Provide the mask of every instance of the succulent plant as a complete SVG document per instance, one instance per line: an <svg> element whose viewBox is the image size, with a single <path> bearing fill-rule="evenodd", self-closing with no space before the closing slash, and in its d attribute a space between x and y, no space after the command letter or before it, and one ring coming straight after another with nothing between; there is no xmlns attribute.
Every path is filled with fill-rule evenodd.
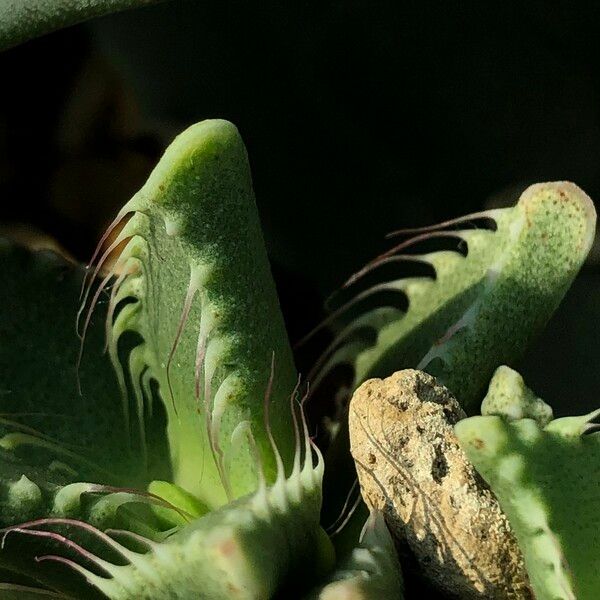
<svg viewBox="0 0 600 600"><path fill-rule="evenodd" d="M77 361L70 350L60 357L60 346L75 341L72 319L59 319L52 346L34 357L50 379L62 371L61 380L28 385L36 365L14 360L14 346L2 360L7 378L4 427L2 474L6 495L2 513L6 557L9 543L19 533L77 552L89 568L90 561L111 577L101 577L68 558L47 554L36 559L69 565L110 598L187 597L206 588L207 597L228 597L228 587L244 590L245 597L264 597L275 591L294 566L307 567L309 556L316 559L309 573L319 573L319 563L327 564L328 540L319 525L322 459L314 463L306 426L301 450L297 402L298 384L256 216L246 155L236 128L224 121L206 121L190 128L175 140L141 191L124 207L101 243L126 222L86 272L47 256L35 257L9 245L2 249L4 275L24 282L10 287L2 305L13 306L27 293L35 307L40 293L58 304L32 311L28 306L3 330L3 339L16 337L29 325L30 338L23 337L22 355L36 351L38 343L32 330L64 309L62 297L81 290L79 317L81 343ZM198 566L214 563L207 556L224 546L233 554L222 557L224 572L236 573L226 562L233 559L246 571L230 581L218 575L211 588ZM98 302L110 281L111 289L104 310L106 343L115 375L106 369L99 332L90 328ZM90 536L129 563L128 568L79 547L81 536ZM124 525L129 540L149 551L141 555L111 539L97 529ZM267 544L274 554L264 560L268 573L254 573L259 555L245 546ZM154 413L152 381L158 385L162 414ZM181 586L175 574L182 569L197 578ZM47 583L43 571L32 562L30 577ZM158 580L152 585L139 574L154 569ZM225 235L220 223L230 223L230 235ZM33 272L30 280L22 270L24 264ZM129 331L137 337L120 344ZM105 374L106 382L87 383ZM119 256L105 267L116 248ZM106 405L95 405L96 393ZM181 557L194 561L183 567Z"/></svg>
<svg viewBox="0 0 600 600"><path fill-rule="evenodd" d="M576 186L566 181L533 185L526 189L514 207L484 211L426 228L401 230L391 235L406 238L369 263L347 281L341 294L341 304L321 326L338 323L339 332L322 357L314 378L314 387L337 364L351 364L354 372L353 388L369 378L388 375L402 365L427 371L452 390L467 413L477 413L482 392L499 364L515 362L535 334L541 330L558 305L589 252L595 231L595 212L591 200ZM420 276L399 276L389 268L400 263L418 264L422 271ZM426 244L431 240L454 241L453 248L427 252Z"/></svg>
<svg viewBox="0 0 600 600"><path fill-rule="evenodd" d="M468 457L493 490L510 521L523 553L532 587L537 599L596 599L600 588L600 436L596 422L600 414L598 410L587 415L559 418L545 422L530 416L507 418L504 413L473 417L460 421L455 427L456 434ZM522 402L519 394L513 394L515 411ZM505 379L491 384L497 390L506 383Z"/></svg>
<svg viewBox="0 0 600 600"><path fill-rule="evenodd" d="M541 330L558 305L589 252L594 236L596 217L592 201L576 185L566 182L535 184L525 190L515 207L485 211L426 228L396 232L407 237L352 276L341 293L341 304L322 325L333 325L339 331L319 360L311 378L314 390L339 365L351 365L353 374L349 389L353 390L370 378L387 376L400 368L413 367L432 374L453 393L467 414L476 414L485 387L499 365L512 363L520 357L535 334ZM334 482L325 486L349 488L355 476L353 466L348 457L349 443L347 427L342 416L342 424L327 457L337 465L331 471ZM427 268L418 276L406 276L393 269L400 262ZM427 243L433 240L454 241L453 248L427 252Z"/></svg>
<svg viewBox="0 0 600 600"><path fill-rule="evenodd" d="M427 390L415 384L410 414L440 423L447 403L458 421L454 431L472 465L461 454L455 470L477 480L473 465L491 487L481 486L498 523L510 521L537 598L593 598L600 585L598 578L598 438L593 415L552 420L552 411L508 368L552 314L588 254L595 228L595 211L589 198L577 186L565 182L538 184L527 189L513 208L485 211L423 229L395 232L404 239L350 278L337 297L338 306L318 329L332 327L337 334L305 382L296 371L261 234L246 151L236 128L228 121L208 120L189 127L172 142L140 191L118 212L86 270L50 252L34 252L0 240L0 565L2 598L208 599L292 597L377 599L403 596L403 578L395 547L403 542L385 527L389 512L373 510L364 524L364 510L343 510L338 521L363 528L360 538L336 547L322 525L323 477L332 474L327 492L342 502L357 486L338 467L353 466L343 414L326 461L312 438L303 405L338 364L351 366L350 394L364 381L413 366L430 374L413 375L445 399L429 414ZM73 2L36 2L33 13L10 1L3 8L2 47L98 12L146 2ZM458 446L445 419L446 446L458 457ZM473 416L492 377L481 416ZM419 436L420 422L404 429ZM429 247L432 240L446 244L443 249ZM415 268L408 276L396 266ZM368 441L384 447L375 434ZM407 410L394 401L395 412Z"/></svg>

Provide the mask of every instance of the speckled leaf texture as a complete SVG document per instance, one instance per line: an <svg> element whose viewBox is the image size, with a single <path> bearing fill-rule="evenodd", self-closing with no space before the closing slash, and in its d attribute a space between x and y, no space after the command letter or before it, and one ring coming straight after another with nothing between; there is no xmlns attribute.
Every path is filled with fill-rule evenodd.
<svg viewBox="0 0 600 600"><path fill-rule="evenodd" d="M461 421L455 426L456 435L469 458L494 491L510 521L523 553L531 583L538 600L596 600L600 589L600 434L592 421L600 416L600 410L588 415L555 419L543 428L533 419L528 418L510 421L500 416L478 416Z"/></svg>
<svg viewBox="0 0 600 600"><path fill-rule="evenodd" d="M246 151L237 129L227 121L211 120L190 127L173 141L141 190L123 208L101 240L87 272L48 253L35 254L4 243L0 248L0 271L5 283L0 292L0 405L2 409L0 447L0 577L12 585L37 586L79 597L86 580L86 598L228 598L232 588L243 590L246 598L269 597L294 573L307 567L306 583L332 560L329 540L319 527L322 461L312 462L312 447L304 421L302 452L298 427L297 378L260 229ZM125 546L102 532L119 528Z"/></svg>
<svg viewBox="0 0 600 600"><path fill-rule="evenodd" d="M350 364L355 372L351 388L372 377L385 377L402 368L417 368L433 375L455 395L468 414L476 414L482 392L497 367L503 363L510 364L522 354L532 337L541 330L556 308L585 260L593 240L596 218L593 203L581 189L569 182L549 182L528 187L513 208L492 210L459 218L447 224L403 232L416 235L402 241L366 266L349 280L342 293L346 301L327 322L342 322L340 332L322 358L315 379L315 385L338 364ZM402 262L419 264L427 269L427 275L391 278L387 269ZM456 250L421 251L432 239L460 242ZM391 294L404 298L408 305L403 309L388 300ZM364 308L361 304L369 299L375 304ZM387 293L386 298L376 302L377 294ZM465 228L471 222L480 224L475 228Z"/></svg>
<svg viewBox="0 0 600 600"><path fill-rule="evenodd" d="M116 282L111 291L109 313L124 301L131 302L116 314L109 336L109 349L118 373L128 372L133 381L155 379L167 414L173 481L212 508L256 489L257 474L252 449L237 434L239 425L248 422L253 430L268 481L274 480L275 466L265 425L264 398L270 388L268 423L288 466L293 454L293 436L289 399L298 380L266 253L255 204L247 153L237 129L228 121L208 120L190 127L174 140L142 189L123 208L116 219L126 223L112 245L126 244L112 270ZM142 340L125 361L118 354L118 342L127 331L137 333ZM139 385L134 388L138 409L130 418L140 423L143 437L145 395Z"/></svg>
<svg viewBox="0 0 600 600"><path fill-rule="evenodd" d="M156 3L161 0L0 0L0 51L17 45L31 39L61 28L67 27L92 18L127 9Z"/></svg>

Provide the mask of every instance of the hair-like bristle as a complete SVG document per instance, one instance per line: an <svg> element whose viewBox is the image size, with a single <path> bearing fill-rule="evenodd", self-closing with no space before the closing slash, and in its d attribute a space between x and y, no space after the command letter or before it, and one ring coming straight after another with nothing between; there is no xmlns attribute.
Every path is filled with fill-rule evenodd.
<svg viewBox="0 0 600 600"><path fill-rule="evenodd" d="M349 511L345 505L346 512L344 512L341 520L334 528L330 530L328 528L327 533L333 538L340 534L345 528L351 520L362 501L362 497L359 493L354 500L351 507L350 506Z"/></svg>
<svg viewBox="0 0 600 600"><path fill-rule="evenodd" d="M358 478L355 478L351 487L347 495L346 496L345 501L341 509L339 514L333 522L333 523L325 528L326 532L331 535L338 529L338 525L344 521L346 517L347 513L352 497L357 490L358 482ZM356 503L356 497L352 504ZM358 495L360 498L360 490Z"/></svg>
<svg viewBox="0 0 600 600"><path fill-rule="evenodd" d="M252 454L254 455L255 463L257 468L258 486L256 494L262 503L267 494L267 485L261 455L253 433L250 424L246 430L245 430Z"/></svg>
<svg viewBox="0 0 600 600"><path fill-rule="evenodd" d="M299 478L301 467L301 459L302 451L300 433L297 412L297 396L301 381L301 376L299 375L295 386L290 396L290 409L292 416L292 420L294 432L294 459L291 478ZM299 492L299 486L298 488L298 494ZM298 481L298 486L300 485Z"/></svg>
<svg viewBox="0 0 600 600"><path fill-rule="evenodd" d="M363 277L377 268L387 264L407 262L430 264L421 256L408 254L393 254L395 255L388 256L376 262L371 262L348 278L342 286L342 289L347 289L358 281Z"/></svg>
<svg viewBox="0 0 600 600"><path fill-rule="evenodd" d="M385 283L377 284L361 292L330 314L296 344L295 347L297 348L303 345L317 333L333 323L361 301L378 292L383 291L393 291L397 289L393 282L387 282Z"/></svg>
<svg viewBox="0 0 600 600"><path fill-rule="evenodd" d="M89 281L76 317L76 331L80 341L79 351L76 362L76 378L79 395L82 395L80 375L80 367L84 352L86 335L93 313L101 294L111 280L115 278L117 271L122 268L125 269L129 259L128 248L132 240L132 236L128 232L122 231L118 238L111 245L102 258ZM80 319L87 304L88 298L94 282L97 277L102 264L118 244L126 242L127 240L127 244L107 275L106 275L98 286L89 305L82 330L79 330ZM111 301L116 304L116 295L124 280L120 280L114 299L111 291ZM112 319L114 312L114 307L109 307L109 313L110 317L107 314L107 323L109 318ZM106 346L109 345L108 326L107 329Z"/></svg>
<svg viewBox="0 0 600 600"><path fill-rule="evenodd" d="M27 531L31 531L31 528L37 528L45 526L68 526L81 529L94 536L118 553L127 560L131 559L134 553L117 542L105 533L95 527L84 521L67 518L43 518L22 523L18 525L0 529L0 534L4 534L2 540L4 541L6 534L12 532L18 532L23 533ZM59 542L68 544L75 543L61 535L61 539L57 539ZM33 530L40 531L38 528ZM53 532L44 532L47 533L55 533Z"/></svg>
<svg viewBox="0 0 600 600"><path fill-rule="evenodd" d="M86 307L89 295L93 286L94 281L97 279L104 264L109 257L119 246L125 242L129 243L132 237L128 231L123 230L115 240L110 245L103 254L95 267L91 277L87 278L80 307L76 317L76 331L79 336L83 335L79 332L79 324L81 316ZM126 255L126 245L119 258L110 270L108 279L115 275L115 268L122 256ZM90 265L90 270L93 265Z"/></svg>
<svg viewBox="0 0 600 600"><path fill-rule="evenodd" d="M24 527L15 527L10 529L3 534L2 546L3 546L5 537L10 533L19 533L23 535L48 539L61 544L89 562L102 569L105 573L109 574L109 563L90 552L69 538L55 532L41 530L31 529Z"/></svg>
<svg viewBox="0 0 600 600"><path fill-rule="evenodd" d="M334 338L321 353L312 366L307 379L312 382L313 389L317 388L322 378L326 371L325 366L333 355L344 346L344 344L350 336L361 328L359 318L344 327Z"/></svg>
<svg viewBox="0 0 600 600"><path fill-rule="evenodd" d="M300 404L301 410L301 420L304 444L305 454L304 465L302 469L303 474L310 472L314 469L314 466L311 448L315 447L310 437L306 415L304 409L304 404L307 400L309 396L309 389L307 386L307 391Z"/></svg>
<svg viewBox="0 0 600 600"><path fill-rule="evenodd" d="M269 410L275 373L275 354L272 353L269 379L264 397L263 406L263 414L267 435L275 458L277 470L277 481L284 481L286 476L283 461L273 435L270 421Z"/></svg>
<svg viewBox="0 0 600 600"><path fill-rule="evenodd" d="M412 228L405 228L393 231L385 235L386 239L404 235L411 235L436 231L442 229L456 225L464 224L477 219L481 219L490 218L490 211L480 211L434 224L427 226Z"/></svg>
<svg viewBox="0 0 600 600"><path fill-rule="evenodd" d="M405 249L413 246L418 243L437 238L462 240L460 229L455 231L437 231L429 232L417 235L396 245L373 259L362 269L352 276L356 278L360 275L367 269L378 265L385 259L392 256Z"/></svg>
<svg viewBox="0 0 600 600"><path fill-rule="evenodd" d="M65 565L66 566L82 575L85 579L89 581L97 576L87 569L74 561L63 556L52 554L46 554L48 555L36 556L33 558L37 563L48 562L53 562Z"/></svg>
<svg viewBox="0 0 600 600"><path fill-rule="evenodd" d="M121 223L127 215L131 213L131 211L126 209L122 209L104 232L99 241L86 268L86 273L82 281L80 292L80 300L81 300L85 290L89 273L94 265L95 261L103 247L106 241L114 231Z"/></svg>
<svg viewBox="0 0 600 600"><path fill-rule="evenodd" d="M100 296L106 286L113 277L113 273L109 273L102 281L97 288L89 307L86 315L83 327L80 334L80 341L79 350L76 363L76 368L78 392L80 396L82 395L81 382L79 375L79 373L84 351L86 334L90 323L93 312Z"/></svg>
<svg viewBox="0 0 600 600"><path fill-rule="evenodd" d="M166 374L172 405L175 415L178 415L178 412L173 392L170 374L171 364L178 346L183 331L188 319L194 297L198 291L199 287L199 283L192 274L184 302L180 319L174 340L170 351L168 357L166 365Z"/></svg>

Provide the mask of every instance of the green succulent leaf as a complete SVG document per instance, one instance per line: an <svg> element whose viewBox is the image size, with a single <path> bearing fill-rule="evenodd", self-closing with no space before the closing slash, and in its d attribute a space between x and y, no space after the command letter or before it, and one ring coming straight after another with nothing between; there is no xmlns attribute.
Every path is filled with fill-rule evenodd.
<svg viewBox="0 0 600 600"><path fill-rule="evenodd" d="M73 25L92 18L127 9L152 4L163 0L0 0L0 51L22 43L30 39L43 35L52 31Z"/></svg>
<svg viewBox="0 0 600 600"><path fill-rule="evenodd" d="M517 360L534 335L540 331L555 310L587 256L594 236L596 215L593 204L587 195L571 182L536 184L527 189L513 208L486 211L420 230L406 230L395 235L417 234L402 241L353 276L341 292L344 302L326 322L347 321L323 356L315 384L337 365L347 363L354 368L353 389L368 378L388 376L400 368L414 367L429 372L454 393L467 413L473 414L477 408L481 393L497 366ZM395 277L388 272L391 266L416 264L426 271L421 276ZM419 251L432 241L454 242L454 250ZM477 223L477 228L464 228L471 222ZM406 308L400 307L401 299L408 303Z"/></svg>
<svg viewBox="0 0 600 600"><path fill-rule="evenodd" d="M201 517L176 527L160 539L153 539L128 531L103 532L81 521L57 518L45 519L9 528L10 540L35 539L54 544L58 550L36 557L42 569L49 565L68 567L73 575L85 582L103 598L114 600L186 600L193 598L212 600L235 598L253 600L272 597L286 585L293 589L304 589L317 581L332 567L333 557L330 541L319 525L323 463L321 455L316 451L316 461L304 418L301 436L296 424L295 436L296 442L292 472L286 477L282 461L278 460L277 477L272 485L268 485L261 470L258 491L227 504ZM50 582L55 588L71 592L65 585L70 577ZM77 531L77 538L87 540L84 544L73 541ZM272 450L277 457L278 451L273 442ZM246 433L252 439L249 428Z"/></svg>
<svg viewBox="0 0 600 600"><path fill-rule="evenodd" d="M485 416L494 415L502 416L509 420L516 420L524 418L530 418L535 420L543 427L553 419L553 409L527 387L522 376L516 371L502 364L496 370L490 382L488 390L481 407L481 414Z"/></svg>
<svg viewBox="0 0 600 600"><path fill-rule="evenodd" d="M232 585L245 586L247 577L258 577L248 585L260 591L278 588L286 575L315 555L312 546L328 547L328 537L318 528L321 468L312 466L310 442L306 440L305 469L300 469L298 431L294 432L297 378L258 222L246 152L236 128L226 121L207 121L189 128L173 142L140 192L123 208L104 237L88 271L56 264L56 258L36 257L9 246L3 247L1 269L9 285L2 290L2 386L1 407L6 410L6 435L0 439L0 516L4 518L0 566L13 574L8 580L77 595L90 584L109 598L139 598L147 570L158 568L166 555L169 565L161 570L153 589L164 596L185 598L209 584L215 588L205 597L226 597L226 579L212 574L219 561L208 541L219 536L224 526L214 509L226 505L223 518L232 535L244 538L243 566L246 574L233 573ZM255 575L248 565L260 563L266 539L280 562ZM138 549L114 544L101 531L110 528L122 529ZM187 584L181 584L182 551L194 576ZM312 524L285 525L299 509ZM253 522L260 531L244 539ZM73 554L96 568L74 562ZM109 357L101 355L105 341Z"/></svg>
<svg viewBox="0 0 600 600"><path fill-rule="evenodd" d="M382 513L372 510L361 534L359 544L346 559L342 560L328 579L328 583L310 595L310 600L378 600L385 598L400 600L404 597L402 573L393 539L387 527Z"/></svg>
<svg viewBox="0 0 600 600"><path fill-rule="evenodd" d="M277 470L268 438L272 433L288 467L293 455L293 434L289 404L297 377L260 229L246 151L236 128L226 121L212 120L193 125L174 140L144 186L120 212L114 225L127 221L109 249L125 245L111 271L99 286L114 281L109 304L109 350L125 393L125 373L132 379L136 410L132 415L144 440L145 393L149 380L156 380L168 421L167 431L173 474L172 482L211 508L257 489L256 461L251 449L238 431L240 424L249 422L260 452L267 479L273 481ZM127 331L139 334L141 342L124 360L118 351L120 340ZM101 268L107 250L95 269Z"/></svg>
<svg viewBox="0 0 600 600"><path fill-rule="evenodd" d="M3 481L20 479L19 460L38 465L38 473L30 477L37 482L41 473L47 480L61 482L86 479L109 485L144 485L149 478L143 466L140 449L124 425L118 385L109 357L103 352L105 304L101 305L89 328L85 351L78 369L80 341L76 335L75 322L84 270L51 252L32 252L0 239L0 273L3 283L0 287L0 433L0 472Z"/></svg>
<svg viewBox="0 0 600 600"><path fill-rule="evenodd" d="M500 416L475 416L459 422L455 427L456 434L468 457L493 490L509 520L522 550L532 587L538 600L591 600L597 598L600 587L600 436L593 422L600 415L600 410L588 415L555 419L542 428L534 419L528 418L510 421Z"/></svg>
<svg viewBox="0 0 600 600"><path fill-rule="evenodd" d="M149 459L143 452L135 431L127 429L123 416L123 406L117 380L109 358L104 351L106 304L102 303L88 327L85 352L79 361L80 341L76 334L75 321L85 270L50 251L33 252L0 239L0 273L3 283L0 289L0 528L9 528L24 522L50 518L84 519L99 526L134 528L153 535L161 528L146 504L157 501L142 491L153 478L170 476L163 417L147 426L153 441ZM20 582L22 577L31 582L69 591L80 589L69 571L63 579L52 569L40 568L33 560L38 553L51 550L45 542L19 541L5 531L1 535L0 567L10 573L3 579Z"/></svg>

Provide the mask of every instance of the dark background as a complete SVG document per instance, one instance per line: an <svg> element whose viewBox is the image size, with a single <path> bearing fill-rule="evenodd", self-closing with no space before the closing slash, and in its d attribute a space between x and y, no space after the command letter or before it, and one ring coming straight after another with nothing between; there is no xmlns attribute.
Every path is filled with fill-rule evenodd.
<svg viewBox="0 0 600 600"><path fill-rule="evenodd" d="M189 123L212 117L228 118L239 127L249 149L257 199L291 337L296 340L320 319L322 300L352 272L384 247L383 234L395 228L426 224L494 204L513 203L524 186L537 181L569 179L600 199L600 12L582 3L388 2L359 1L176 1L113 16L47 36L0 55L0 221L6 229L23 231L23 222L55 237L75 258L86 260L111 216L141 185L169 140ZM593 256L563 307L522 367L531 383L563 413L598 405L595 379L600 317L600 280Z"/></svg>

